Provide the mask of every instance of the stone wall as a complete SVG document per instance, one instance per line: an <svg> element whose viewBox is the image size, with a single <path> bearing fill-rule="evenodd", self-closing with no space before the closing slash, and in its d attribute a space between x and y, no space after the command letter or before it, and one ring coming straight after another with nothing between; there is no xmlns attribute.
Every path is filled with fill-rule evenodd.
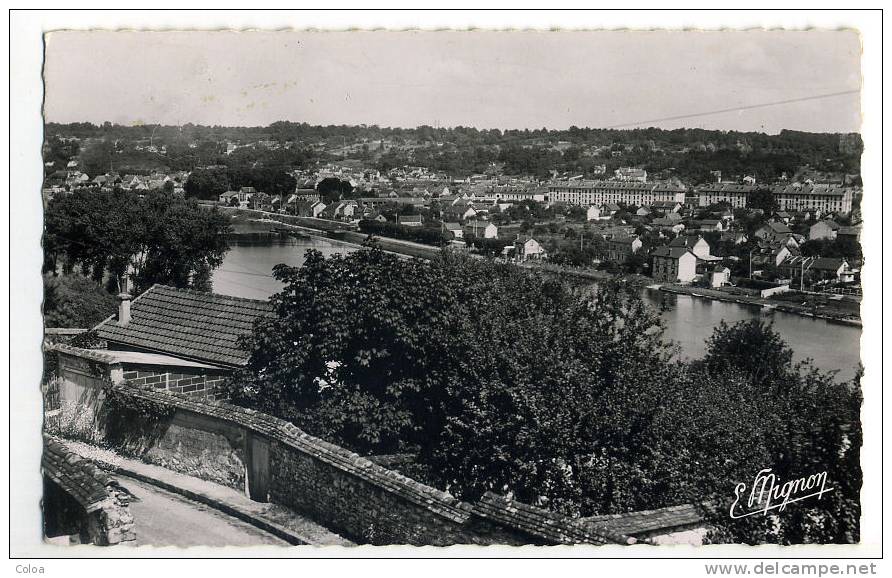
<svg viewBox="0 0 892 578"><path fill-rule="evenodd" d="M138 404L150 403L170 410L170 417L150 428L133 425L131 438L138 438L142 459L183 473L242 489L254 500L279 504L305 515L356 542L379 545L394 544L431 545L470 544L631 544L635 539L587 526L541 509L489 494L476 504L466 503L447 493L425 485L338 446L309 435L284 420L247 409L218 402L209 402L148 387L136 388L126 382L116 387L116 392ZM132 452L134 445L122 447L122 441L111 438L104 440L121 451Z"/></svg>
<svg viewBox="0 0 892 578"><path fill-rule="evenodd" d="M243 428L194 413L178 411L165 423L150 433L145 427L135 436L128 436L127 442L121 442L117 445L122 452L141 459L146 462L242 491L246 488L246 475L245 432Z"/></svg>

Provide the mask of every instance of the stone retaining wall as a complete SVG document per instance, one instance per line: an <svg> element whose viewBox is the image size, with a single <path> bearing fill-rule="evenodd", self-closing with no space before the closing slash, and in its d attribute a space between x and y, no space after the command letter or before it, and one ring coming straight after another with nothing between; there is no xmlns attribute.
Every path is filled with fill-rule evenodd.
<svg viewBox="0 0 892 578"><path fill-rule="evenodd" d="M490 494L475 506L385 468L343 448L306 434L294 425L274 417L229 404L205 401L147 388L138 388L125 384L116 387L119 392L136 403L152 403L172 410L173 416L144 434L142 458L170 469L245 490L253 500L272 502L292 509L359 543L431 545L470 544L631 544L635 539L597 530L546 511Z"/></svg>

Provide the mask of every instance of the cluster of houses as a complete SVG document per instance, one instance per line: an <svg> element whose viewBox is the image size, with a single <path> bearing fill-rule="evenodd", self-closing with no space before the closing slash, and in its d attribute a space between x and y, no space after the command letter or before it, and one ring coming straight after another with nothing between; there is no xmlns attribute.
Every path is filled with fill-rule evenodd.
<svg viewBox="0 0 892 578"><path fill-rule="evenodd" d="M118 188L140 192L168 189L177 194L184 194L184 187L190 173L186 171L178 171L167 173L155 172L145 175L109 172L91 177L77 169L75 161L71 161L75 165L64 170L56 170L45 177L43 193L50 197L55 194L85 189L102 190L110 190Z"/></svg>
<svg viewBox="0 0 892 578"><path fill-rule="evenodd" d="M777 216L755 231L756 243L749 255L749 277L754 278L767 278L766 272L773 271L772 279L800 289L811 286L829 283L850 283L854 281L857 271L843 258L803 256L799 248L806 240L804 236L793 232L787 223L778 217L785 213L781 212ZM667 245L656 248L651 254L652 262L651 276L659 282L690 283L700 280L715 288L731 283L730 271L724 264L724 258L712 255L709 243L701 235L686 235L682 234L671 240ZM828 234L833 228L832 221L820 221L811 227L810 238L831 238L814 236ZM611 256L619 259L636 251L636 245L627 241L628 249L625 253L618 252ZM860 227L850 227L856 232ZM835 233L842 227L836 226Z"/></svg>

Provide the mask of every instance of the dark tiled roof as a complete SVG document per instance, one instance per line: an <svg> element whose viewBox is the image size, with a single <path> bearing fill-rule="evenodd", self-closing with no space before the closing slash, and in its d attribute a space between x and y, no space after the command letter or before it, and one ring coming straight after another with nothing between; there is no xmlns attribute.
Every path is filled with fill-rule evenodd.
<svg viewBox="0 0 892 578"><path fill-rule="evenodd" d="M783 234L790 233L791 231L789 227L786 224L778 222L772 222L767 225L776 233Z"/></svg>
<svg viewBox="0 0 892 578"><path fill-rule="evenodd" d="M674 259L678 259L687 253L690 253L689 249L682 247L676 247L662 246L653 251L652 255L658 257L668 257Z"/></svg>
<svg viewBox="0 0 892 578"><path fill-rule="evenodd" d="M702 239L702 237L689 235L680 235L669 242L668 247L682 247L690 249L694 248Z"/></svg>
<svg viewBox="0 0 892 578"><path fill-rule="evenodd" d="M252 330L254 320L259 317L273 314L270 302L220 295L159 285L155 285L134 300L131 305L131 321L125 326L120 326L114 317L104 321L96 328L99 336L109 342L153 351L193 360L232 366L244 365L249 355L238 345L239 338Z"/></svg>
<svg viewBox="0 0 892 578"><path fill-rule="evenodd" d="M822 257L815 260L811 268L820 270L831 271L836 271L846 263L843 259L839 258Z"/></svg>
<svg viewBox="0 0 892 578"><path fill-rule="evenodd" d="M115 483L99 468L91 462L71 452L61 443L51 438L45 438L44 449L41 462L41 469L43 474L55 483L89 512L99 509L103 503L109 496L106 487Z"/></svg>

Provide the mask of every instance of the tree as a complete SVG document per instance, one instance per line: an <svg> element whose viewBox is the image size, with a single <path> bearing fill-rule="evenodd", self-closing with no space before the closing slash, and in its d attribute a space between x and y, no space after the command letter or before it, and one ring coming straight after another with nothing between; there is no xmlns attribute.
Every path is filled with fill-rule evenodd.
<svg viewBox="0 0 892 578"><path fill-rule="evenodd" d="M581 293L559 280L519 268L446 252L430 261L400 259L374 248L328 259L310 250L302 268L277 267L274 274L286 287L272 299L276 315L260 321L245 344L251 355L247 366L226 385L234 402L284 417L312 433L364 453L415 452L426 479L464 499L473 500L489 489L569 515L610 514L689 503L728 501L735 484L767 466L788 475L800 468L828 467L836 477L857 462L858 431L857 396L845 396L849 389L804 366L791 366L785 345L766 328L725 329L716 336L703 363L670 362L673 349L662 341L660 319L631 286L617 282L602 283L594 292ZM789 542L825 536L842 541L858 534L850 490L829 508L819 504L820 523L801 516L777 529L765 520L737 524L720 515L710 519L714 538ZM736 344L752 348L717 363ZM839 483L860 488L858 472ZM827 463L833 454L844 455L844 467ZM796 415L795 404L805 404L807 417ZM764 363L767 369L753 373L752 366ZM820 432L812 438L810 419Z"/></svg>
<svg viewBox="0 0 892 578"><path fill-rule="evenodd" d="M109 172L114 168L115 147L113 142L108 139L103 139L92 144L83 150L81 154L81 159L82 169L88 176L92 177Z"/></svg>
<svg viewBox="0 0 892 578"><path fill-rule="evenodd" d="M209 200L216 200L221 194L230 190L230 184L226 171L218 169L195 169L189 176L184 186L185 193L187 197Z"/></svg>
<svg viewBox="0 0 892 578"><path fill-rule="evenodd" d="M803 502L777 516L744 518L736 521L728 519L727 511L717 513L724 520L716 528L714 538L721 541L756 543L766 540L785 544L806 543L854 543L859 539L861 473L860 373L849 383L836 382L832 374L819 372L808 362L793 363L791 351L773 329L759 320L740 322L732 326L721 324L707 343L707 355L692 368L715 379L734 380L744 385L736 408L749 419L762 421L760 444L764 446L765 457L756 469L769 468L783 482L826 471L834 491L820 499ZM755 471L746 479L752 481Z"/></svg>
<svg viewBox="0 0 892 578"><path fill-rule="evenodd" d="M770 215L777 211L779 206L771 189L762 187L751 192L747 197L747 208L752 209L760 209L766 214Z"/></svg>
<svg viewBox="0 0 892 578"><path fill-rule="evenodd" d="M210 273L220 265L228 246L225 236L230 227L228 217L214 209L203 209L195 202L161 191L152 191L142 197L131 191L114 190L110 191L86 191L56 197L49 203L46 211L44 245L46 252L52 255L45 260L46 271L56 272L55 263L61 257L64 262L63 273L70 273L76 266L98 282L103 282L107 273L114 282L128 272L138 293L154 283L210 290Z"/></svg>
<svg viewBox="0 0 892 578"><path fill-rule="evenodd" d="M352 193L353 189L352 185L347 181L343 181L335 177L328 177L321 180L316 187L324 204L329 204L337 201L343 198L347 198Z"/></svg>
<svg viewBox="0 0 892 578"><path fill-rule="evenodd" d="M639 274L645 269L648 263L648 259L645 252L643 248L629 255L623 263L622 268L626 273Z"/></svg>

